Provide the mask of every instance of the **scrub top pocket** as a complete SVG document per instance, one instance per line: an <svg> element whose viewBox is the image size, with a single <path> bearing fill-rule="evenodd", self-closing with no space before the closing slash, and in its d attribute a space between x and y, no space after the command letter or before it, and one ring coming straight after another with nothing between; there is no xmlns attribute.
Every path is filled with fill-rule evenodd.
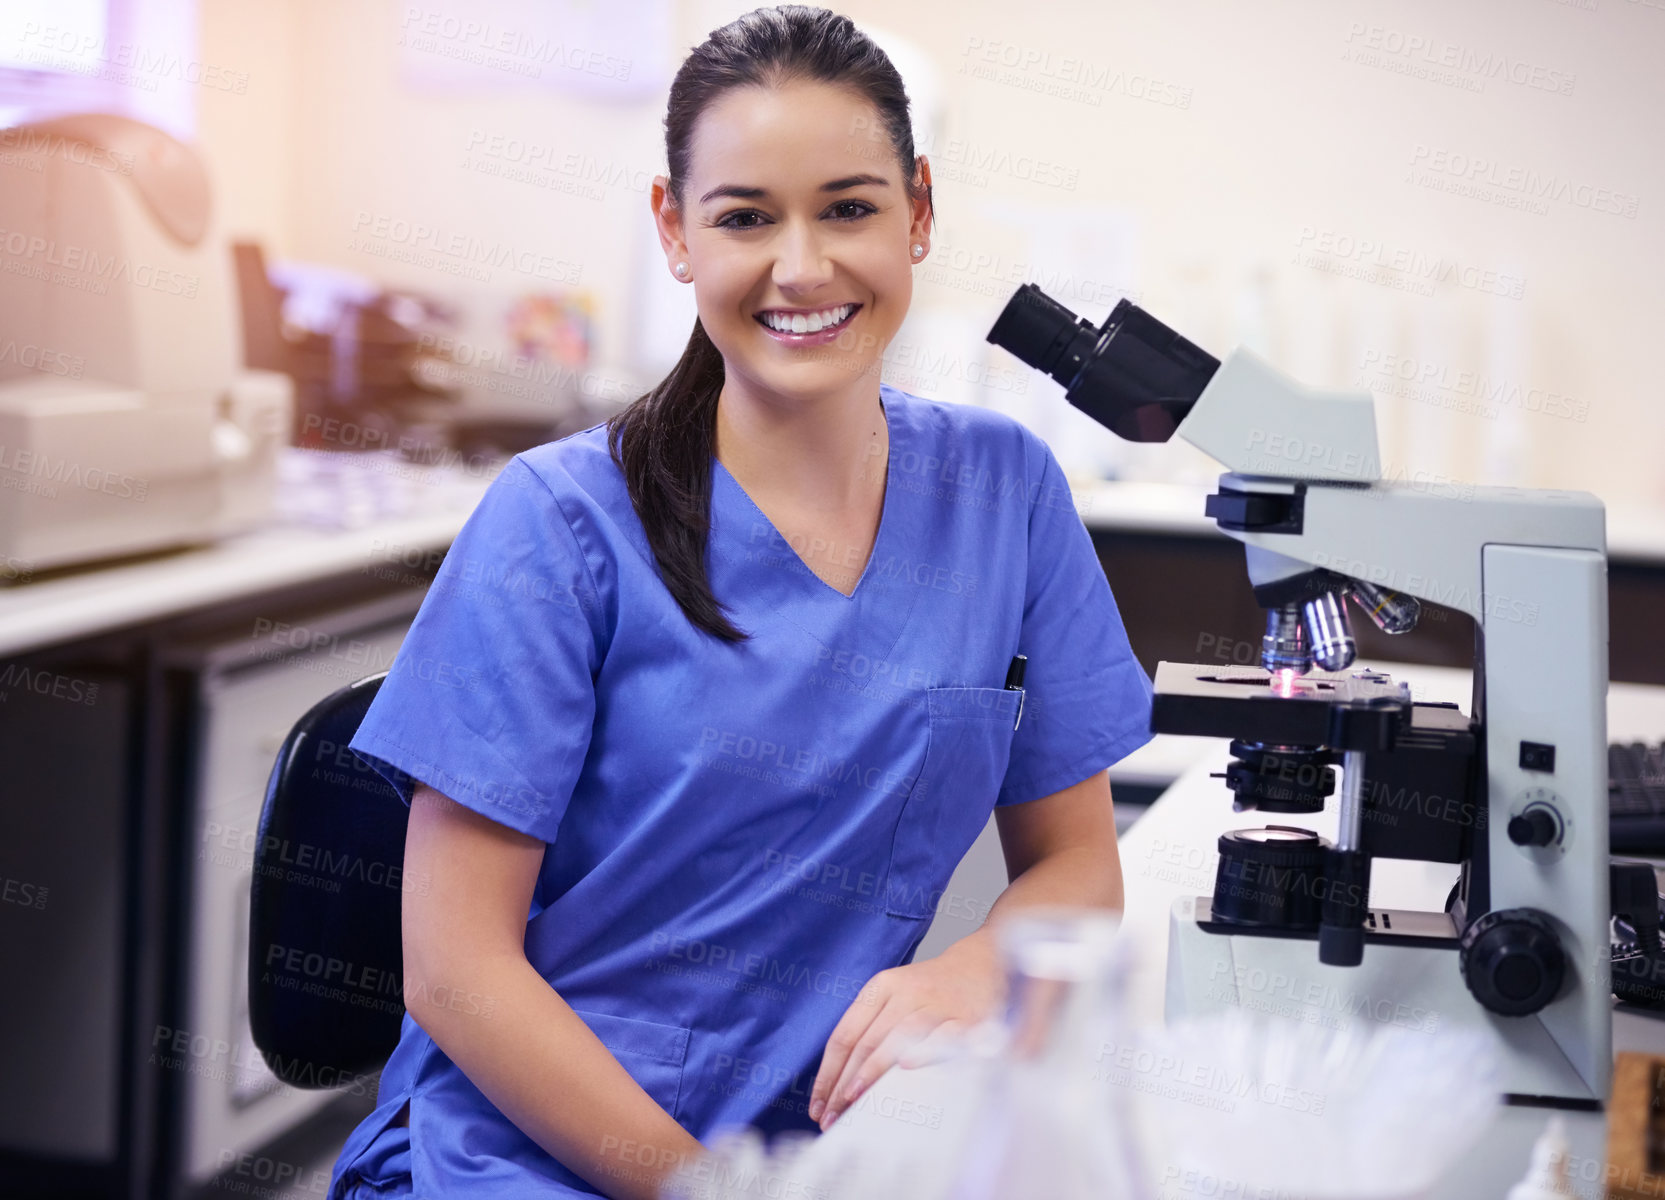
<svg viewBox="0 0 1665 1200"><path fill-rule="evenodd" d="M997 687L939 687L926 690L930 734L923 766L903 805L893 839L886 890L887 912L896 916L930 920L953 871L988 822L1007 767L1021 693Z"/></svg>
<svg viewBox="0 0 1665 1200"><path fill-rule="evenodd" d="M683 1074L691 1032L688 1028L575 1008L576 1012L640 1086L674 1119L680 1119L678 1108L681 1097Z"/></svg>

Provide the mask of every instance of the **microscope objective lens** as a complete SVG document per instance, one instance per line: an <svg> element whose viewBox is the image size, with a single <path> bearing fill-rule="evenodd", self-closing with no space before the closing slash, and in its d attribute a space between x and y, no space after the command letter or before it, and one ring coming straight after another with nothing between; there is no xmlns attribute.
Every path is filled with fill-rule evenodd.
<svg viewBox="0 0 1665 1200"><path fill-rule="evenodd" d="M1303 610L1303 622L1307 635L1312 657L1319 667L1327 671L1341 671L1350 666L1356 658L1356 645L1340 592L1326 592L1307 602Z"/></svg>
<svg viewBox="0 0 1665 1200"><path fill-rule="evenodd" d="M1313 659L1309 649L1300 606L1296 604L1287 604L1268 610L1266 631L1263 637L1261 657L1262 666L1275 677L1285 671L1302 676L1311 670Z"/></svg>

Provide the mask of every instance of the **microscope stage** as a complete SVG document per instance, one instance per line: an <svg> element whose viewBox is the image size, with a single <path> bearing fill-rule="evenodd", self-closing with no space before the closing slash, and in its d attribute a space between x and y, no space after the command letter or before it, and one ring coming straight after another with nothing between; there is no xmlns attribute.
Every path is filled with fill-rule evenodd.
<svg viewBox="0 0 1665 1200"><path fill-rule="evenodd" d="M1370 708L1411 705L1409 688L1379 671L1280 673L1276 678L1262 668L1160 662L1154 682L1152 732L1173 734L1228 737L1250 742L1304 746L1324 745L1329 740L1331 711L1338 706Z"/></svg>

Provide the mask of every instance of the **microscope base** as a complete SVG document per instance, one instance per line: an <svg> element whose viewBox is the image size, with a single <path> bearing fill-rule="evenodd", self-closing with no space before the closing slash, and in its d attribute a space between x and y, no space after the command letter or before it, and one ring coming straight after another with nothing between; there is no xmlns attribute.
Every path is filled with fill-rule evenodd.
<svg viewBox="0 0 1665 1200"><path fill-rule="evenodd" d="M1316 935L1266 935L1230 932L1211 922L1208 897L1176 899L1171 913L1165 1015L1168 1022L1237 1007L1337 1029L1365 1022L1426 1032L1454 1029L1486 1031L1501 1043L1502 1090L1510 1100L1554 1107L1599 1108L1606 1099L1583 1079L1538 1016L1504 1017L1484 1010L1469 991L1460 972L1450 919L1439 913L1373 910L1374 931L1367 933L1363 963L1356 967L1331 967L1318 962ZM1588 982L1576 979L1573 989L1545 1011L1583 1002L1578 993Z"/></svg>

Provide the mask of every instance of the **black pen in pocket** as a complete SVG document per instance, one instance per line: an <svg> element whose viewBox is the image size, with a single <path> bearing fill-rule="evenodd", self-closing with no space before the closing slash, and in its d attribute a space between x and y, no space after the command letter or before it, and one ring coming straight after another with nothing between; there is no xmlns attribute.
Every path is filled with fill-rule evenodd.
<svg viewBox="0 0 1665 1200"><path fill-rule="evenodd" d="M1011 661L1003 690L1014 690L1019 692L1018 706L1014 722L1014 732L1018 727L1021 719L1026 691L1022 684L1025 677L1027 658L1022 655L1015 655Z"/></svg>

